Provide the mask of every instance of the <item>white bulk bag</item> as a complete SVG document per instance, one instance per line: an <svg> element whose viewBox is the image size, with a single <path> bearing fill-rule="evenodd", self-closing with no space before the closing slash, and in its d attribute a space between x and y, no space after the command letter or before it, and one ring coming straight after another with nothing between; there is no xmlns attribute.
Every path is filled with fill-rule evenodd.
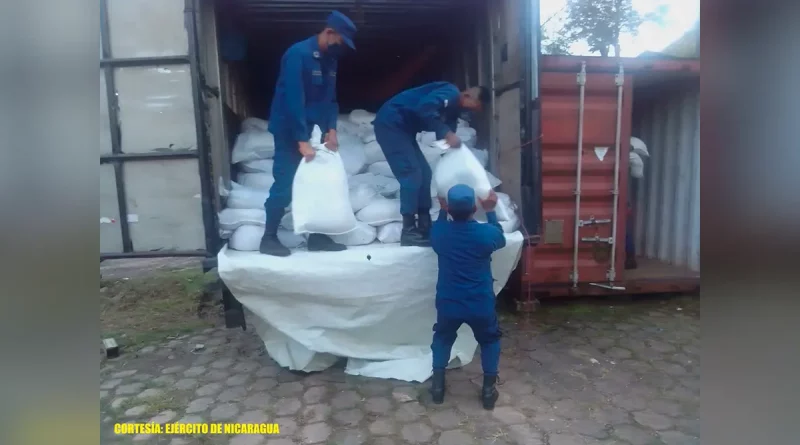
<svg viewBox="0 0 800 445"><path fill-rule="evenodd" d="M490 185L493 189L497 187L502 184L502 182L499 178L495 177L492 173L487 170L486 172Z"/></svg>
<svg viewBox="0 0 800 445"><path fill-rule="evenodd" d="M350 121L348 115L340 115L337 120L337 136L341 137L343 135L357 136L360 134L358 125Z"/></svg>
<svg viewBox="0 0 800 445"><path fill-rule="evenodd" d="M260 209L247 209L227 208L218 213L218 217L220 229L228 231L233 231L244 225L259 225L263 227L265 224L265 211L263 207Z"/></svg>
<svg viewBox="0 0 800 445"><path fill-rule="evenodd" d="M629 155L629 163L630 173L633 178L641 179L644 175L644 161L637 153L631 152Z"/></svg>
<svg viewBox="0 0 800 445"><path fill-rule="evenodd" d="M390 180L381 188L379 192L382 196L387 198L391 198L395 197L400 190L400 184L398 180L393 178L389 178Z"/></svg>
<svg viewBox="0 0 800 445"><path fill-rule="evenodd" d="M391 222L402 221L402 217L400 213L400 201L396 199L377 198L365 207L356 213L356 218L360 221L368 224L372 226L380 226Z"/></svg>
<svg viewBox="0 0 800 445"><path fill-rule="evenodd" d="M356 136L343 134L338 136L339 147L338 151L342 158L345 170L348 176L351 176L359 173L364 170L366 163L366 156L364 146Z"/></svg>
<svg viewBox="0 0 800 445"><path fill-rule="evenodd" d="M420 148L422 152L432 171L434 171L438 162L445 151L441 148L434 145L424 145L420 144Z"/></svg>
<svg viewBox="0 0 800 445"><path fill-rule="evenodd" d="M469 148L484 168L488 167L488 151L475 148Z"/></svg>
<svg viewBox="0 0 800 445"><path fill-rule="evenodd" d="M392 171L387 161L380 161L370 165L368 168L368 172L378 175L387 177L392 178L396 178Z"/></svg>
<svg viewBox="0 0 800 445"><path fill-rule="evenodd" d="M277 236L282 245L290 249L302 246L306 242L306 238L302 235L295 234L293 231L282 229L277 230Z"/></svg>
<svg viewBox="0 0 800 445"><path fill-rule="evenodd" d="M350 188L354 187L359 184L366 184L374 186L381 195L388 196L392 195L398 192L400 187L399 183L396 179L367 172L349 177L348 181Z"/></svg>
<svg viewBox="0 0 800 445"><path fill-rule="evenodd" d="M265 131L251 131L238 134L233 149L231 159L231 163L235 164L260 159L270 159L274 156L275 148L275 143L273 135Z"/></svg>
<svg viewBox="0 0 800 445"><path fill-rule="evenodd" d="M377 238L380 242L385 244L394 243L399 243L401 238L402 230L402 222L392 222L379 227L377 231Z"/></svg>
<svg viewBox="0 0 800 445"><path fill-rule="evenodd" d="M258 226L244 225L234 231L229 240L228 245L231 249L242 251L258 251L260 244L262 238L265 230L263 226ZM297 235L290 231L279 229L277 235L280 242L287 248L295 248L305 243L305 238L301 235Z"/></svg>
<svg viewBox="0 0 800 445"><path fill-rule="evenodd" d="M361 139L362 143L366 144L371 142L376 141L376 136L374 130L375 129L367 128L363 128L361 132Z"/></svg>
<svg viewBox="0 0 800 445"><path fill-rule="evenodd" d="M269 173L243 173L238 175L239 182L242 186L262 190L269 190L275 181L271 172Z"/></svg>
<svg viewBox="0 0 800 445"><path fill-rule="evenodd" d="M369 112L365 110L360 109L356 109L351 112L349 116L349 120L353 123L360 125L367 124L371 124L375 118L375 114Z"/></svg>
<svg viewBox="0 0 800 445"><path fill-rule="evenodd" d="M366 206L375 199L378 194L377 187L366 183L362 183L349 187L349 196L351 207L354 213L357 212Z"/></svg>
<svg viewBox="0 0 800 445"><path fill-rule="evenodd" d="M292 231L293 233L294 227L293 220L291 212L287 212L289 213L285 213L280 222L279 226L287 230L288 231Z"/></svg>
<svg viewBox="0 0 800 445"><path fill-rule="evenodd" d="M429 146L436 142L436 134L433 132L422 132L418 134L418 141L421 146Z"/></svg>
<svg viewBox="0 0 800 445"><path fill-rule="evenodd" d="M248 187L245 187L235 182L231 182L232 189L229 193L225 204L227 208L242 209L264 209L264 205L269 194L269 189L256 189Z"/></svg>
<svg viewBox="0 0 800 445"><path fill-rule="evenodd" d="M377 141L372 141L364 144L364 149L366 158L366 162L368 165L373 163L387 160L380 146Z"/></svg>
<svg viewBox="0 0 800 445"><path fill-rule="evenodd" d="M646 144L640 139L632 136L630 140L631 144L631 151L637 154L641 157L649 157L649 153Z"/></svg>
<svg viewBox="0 0 800 445"><path fill-rule="evenodd" d="M469 186L474 189L476 198L485 199L492 188L485 170L469 149L463 145L460 148L450 149L443 155L438 163L433 176L437 189L438 196L446 197L449 189L458 184L464 184ZM440 145L445 143L442 140Z"/></svg>
<svg viewBox="0 0 800 445"><path fill-rule="evenodd" d="M274 162L272 159L261 159L259 160L249 161L239 164L239 168L241 172L250 173L267 173L271 174Z"/></svg>
<svg viewBox="0 0 800 445"><path fill-rule="evenodd" d="M344 234L356 228L356 220L353 214L349 199L347 175L340 155L327 149L321 144L314 147L316 151L315 157L310 161L302 160L298 168L292 186L292 213L295 234L316 233L328 235Z"/></svg>
<svg viewBox="0 0 800 445"><path fill-rule="evenodd" d="M243 120L241 126L241 132L264 132L268 131L268 121L254 117L250 117Z"/></svg>
<svg viewBox="0 0 800 445"><path fill-rule="evenodd" d="M468 127L458 127L455 133L457 137L461 140L463 145L470 147L474 147L474 146L477 141L477 135L476 130Z"/></svg>
<svg viewBox="0 0 800 445"><path fill-rule="evenodd" d="M464 128L464 127L468 128L470 127L469 123L465 120L464 119L458 118L457 123L457 128Z"/></svg>
<svg viewBox="0 0 800 445"><path fill-rule="evenodd" d="M377 229L363 222L358 222L355 230L353 230L345 234L331 236L331 239L335 242L348 246L356 246L369 244L376 240Z"/></svg>

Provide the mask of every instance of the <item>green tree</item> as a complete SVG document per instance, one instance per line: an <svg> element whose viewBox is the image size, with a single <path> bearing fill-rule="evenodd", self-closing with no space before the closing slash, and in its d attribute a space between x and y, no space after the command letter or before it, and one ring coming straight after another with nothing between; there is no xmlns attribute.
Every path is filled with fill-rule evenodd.
<svg viewBox="0 0 800 445"><path fill-rule="evenodd" d="M542 43L541 48L543 54L554 55L570 55L570 46L574 41L566 31L564 28L552 33L546 31L543 25L541 32Z"/></svg>
<svg viewBox="0 0 800 445"><path fill-rule="evenodd" d="M575 41L584 40L588 43L590 51L599 53L606 58L613 47L615 56L620 57L621 53L619 41L621 34L625 32L636 35L645 18L632 7L632 0L568 0L565 28L569 38Z"/></svg>

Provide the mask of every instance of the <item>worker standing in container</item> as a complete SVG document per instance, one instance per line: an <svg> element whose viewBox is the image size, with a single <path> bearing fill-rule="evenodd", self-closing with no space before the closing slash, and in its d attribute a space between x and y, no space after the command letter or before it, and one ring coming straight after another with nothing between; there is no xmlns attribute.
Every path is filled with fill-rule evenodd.
<svg viewBox="0 0 800 445"><path fill-rule="evenodd" d="M455 133L459 116L466 111L481 111L489 98L489 89L482 87L474 87L460 92L456 86L447 82L434 82L401 92L386 102L379 110L373 123L377 140L393 173L400 183L400 198L403 227L400 241L402 246L430 246L429 234L431 226L430 212L432 201L430 192L432 172L417 142L417 133L424 131L435 132L438 140L444 139L451 148L458 148L462 143Z"/></svg>
<svg viewBox="0 0 800 445"><path fill-rule="evenodd" d="M450 360L452 347L457 337L457 331L464 322L470 327L481 349L481 362L484 375L481 399L484 409L492 410L499 396L496 389L500 352L500 331L496 313L491 264L492 253L506 246L506 238L494 212L498 196L492 191L487 199L479 202L486 213L487 224L478 223L473 217L476 210L474 189L461 183L448 190L446 202L440 196L441 211L431 230L431 244L438 257L438 277L435 302L437 313L431 349L433 373L431 388L433 403L443 403L445 391L445 370ZM448 221L448 213L454 221Z"/></svg>
<svg viewBox="0 0 800 445"><path fill-rule="evenodd" d="M336 78L338 58L347 47L355 51L353 40L356 30L354 23L342 13L335 11L328 16L325 27L319 34L294 44L284 54L280 63L280 71L271 106L269 121L269 130L274 136L276 145L273 168L274 183L265 204L266 216L265 230L260 246L260 253L281 257L290 255L290 250L281 244L277 237L278 226L292 198L292 184L299 164L303 159L312 160L315 154L311 144L321 141L309 141L314 124L319 126L324 135L324 141L330 150L338 149L336 126L339 109L336 97ZM334 242L330 237L322 234L310 234L307 243L308 251L345 251L345 246Z"/></svg>

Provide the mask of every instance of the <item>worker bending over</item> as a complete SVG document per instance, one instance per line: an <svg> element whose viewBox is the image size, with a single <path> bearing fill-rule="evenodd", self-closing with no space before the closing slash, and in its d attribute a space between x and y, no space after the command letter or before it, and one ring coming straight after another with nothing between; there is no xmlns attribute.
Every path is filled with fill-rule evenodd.
<svg viewBox="0 0 800 445"><path fill-rule="evenodd" d="M432 172L417 142L417 133L424 131L435 132L437 140L445 139L450 147L457 148L462 144L455 133L458 117L465 111L481 111L489 98L488 88L474 87L462 92L453 84L445 82L435 82L404 91L393 97L380 108L373 122L377 141L381 148L393 173L400 183L400 197L403 226L401 238L401 246L430 246L429 233L431 225L430 209L432 204L430 192Z"/></svg>
<svg viewBox="0 0 800 445"><path fill-rule="evenodd" d="M493 409L499 395L496 389L500 351L500 332L495 309L495 298L491 265L491 254L505 246L506 240L494 210L497 203L497 195L492 191L487 199L480 202L487 215L488 224L478 223L473 217L476 210L474 189L460 183L448 191L446 200L439 198L442 209L431 230L430 239L433 249L438 254L438 278L435 301L437 314L432 343L433 373L431 392L434 403L443 403L445 391L445 369L448 364L459 327L465 322L470 327L481 349L481 362L484 375L481 396L483 407L489 410ZM453 218L448 222L448 214Z"/></svg>
<svg viewBox="0 0 800 445"><path fill-rule="evenodd" d="M269 118L269 131L274 135L275 147L273 170L274 181L265 204L266 216L265 232L260 245L260 253L276 256L289 256L290 250L281 244L277 237L278 226L292 198L292 184L299 164L303 159L310 160L316 156L311 144L321 141L309 141L314 124L319 126L324 135L324 141L329 149L338 150L336 127L339 109L336 99L336 78L338 58L346 46L355 50L353 39L356 29L352 21L336 10L328 16L326 27L317 35L294 44L284 54L281 60L279 76L276 85ZM322 234L310 234L307 243L309 251L339 251L347 249L344 245L334 243L330 237Z"/></svg>

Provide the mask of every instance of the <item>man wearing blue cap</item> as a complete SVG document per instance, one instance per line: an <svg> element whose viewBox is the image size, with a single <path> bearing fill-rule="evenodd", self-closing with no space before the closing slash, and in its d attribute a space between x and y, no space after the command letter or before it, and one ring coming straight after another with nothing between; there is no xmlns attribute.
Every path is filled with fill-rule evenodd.
<svg viewBox="0 0 800 445"><path fill-rule="evenodd" d="M429 246L431 196L430 191L432 172L416 140L417 133L424 131L435 132L438 140L445 139L449 146L455 148L460 147L461 142L455 133L458 117L464 112L480 112L489 98L489 90L484 87L474 87L460 92L456 86L447 82L434 82L401 92L385 103L379 110L374 121L376 139L382 150L393 173L400 183L400 197L403 226L401 237L401 246Z"/></svg>
<svg viewBox="0 0 800 445"><path fill-rule="evenodd" d="M344 45L354 50L353 38L357 29L350 19L336 10L329 16L325 27L319 34L294 44L283 55L280 65L280 71L270 111L269 130L274 136L276 146L273 167L274 182L265 203L266 217L265 232L260 245L260 253L276 256L288 256L291 252L277 239L277 229L286 208L291 203L292 183L301 159L312 160L315 154L311 144L310 137L314 125L318 125L324 134L324 141L329 149L336 150L338 146L336 127L339 110L336 98L336 75L338 58L344 50ZM313 251L344 251L345 246L333 242L327 235L311 234L308 238L308 250Z"/></svg>
<svg viewBox="0 0 800 445"><path fill-rule="evenodd" d="M481 362L484 375L481 399L484 409L492 410L499 396L496 388L500 351L500 332L495 309L495 298L491 268L491 254L505 246L506 240L494 210L497 203L497 195L492 191L486 200L479 201L486 213L488 224L478 223L473 217L476 210L474 189L460 183L448 191L446 201L440 197L441 211L431 230L430 239L433 250L438 254L438 278L435 301L437 314L432 344L433 370L431 393L434 403L443 404L445 391L445 370L450 360L451 350L457 336L457 331L463 323L469 325L481 349ZM448 213L453 221L448 221Z"/></svg>

